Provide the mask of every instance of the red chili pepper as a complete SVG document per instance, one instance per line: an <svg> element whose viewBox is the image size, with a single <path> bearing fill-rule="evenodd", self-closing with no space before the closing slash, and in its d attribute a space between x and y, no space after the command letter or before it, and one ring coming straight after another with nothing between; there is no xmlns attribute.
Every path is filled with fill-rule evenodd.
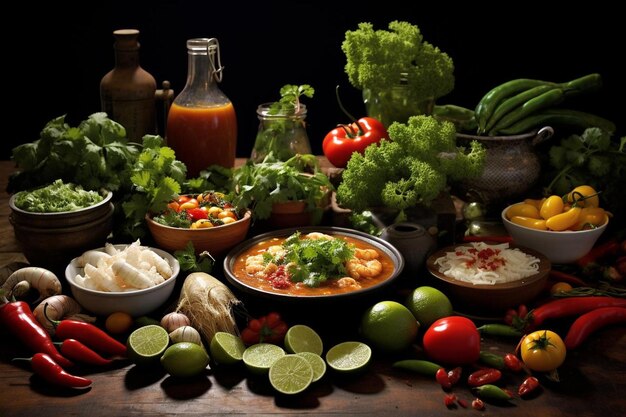
<svg viewBox="0 0 626 417"><path fill-rule="evenodd" d="M565 345L568 350L577 348L580 344L584 342L590 334L605 326L618 323L626 322L626 308L622 307L602 307L589 312L582 315L575 320L569 330L564 340Z"/></svg>
<svg viewBox="0 0 626 417"><path fill-rule="evenodd" d="M507 353L503 358L505 367L510 370L514 372L518 372L522 370L523 366L523 364L521 360L515 355L511 353Z"/></svg>
<svg viewBox="0 0 626 417"><path fill-rule="evenodd" d="M0 308L0 323L4 325L7 329L34 353L46 353L62 366L67 367L72 366L73 363L61 355L56 349L50 336L36 319L27 303L21 301L3 304Z"/></svg>
<svg viewBox="0 0 626 417"><path fill-rule="evenodd" d="M323 153L334 166L340 168L345 168L353 153L358 152L362 154L368 146L389 138L387 131L383 124L378 120L368 117L360 118L358 121L345 110L340 100L337 86L336 95L339 106L344 113L354 122L349 125L340 125L327 134L324 139L322 145Z"/></svg>
<svg viewBox="0 0 626 417"><path fill-rule="evenodd" d="M452 387L452 383L449 379L447 371L446 371L443 367L438 369L435 375L435 378L437 382L441 385L443 389L447 390L451 388Z"/></svg>
<svg viewBox="0 0 626 417"><path fill-rule="evenodd" d="M524 396L536 391L540 386L540 384L537 378L532 376L530 376L525 379L519 387L518 389L518 393L520 396Z"/></svg>
<svg viewBox="0 0 626 417"><path fill-rule="evenodd" d="M481 386L487 384L491 384L497 381L501 378L502 374L499 370L491 368L484 368L486 369L481 369L470 374L468 378L468 384L472 387L476 387Z"/></svg>
<svg viewBox="0 0 626 417"><path fill-rule="evenodd" d="M626 299L616 297L594 296L586 297L574 297L557 299L544 304L529 312L528 316L528 320L530 327L535 328L541 325L545 320L583 314L602 307L626 307Z"/></svg>
<svg viewBox="0 0 626 417"><path fill-rule="evenodd" d="M95 350L104 354L119 356L126 356L127 349L125 345L121 343L93 324L69 319L59 321L50 319L46 313L48 305L47 302L44 306L44 316L56 327L55 334L60 340L71 339L75 339Z"/></svg>
<svg viewBox="0 0 626 417"><path fill-rule="evenodd" d="M94 351L76 339L67 339L57 344L60 352L69 358L78 362L93 365L105 366L113 362L113 360L104 358Z"/></svg>
<svg viewBox="0 0 626 417"><path fill-rule="evenodd" d="M467 402L465 400L458 398L457 399L457 403L463 408L467 408L468 406Z"/></svg>
<svg viewBox="0 0 626 417"><path fill-rule="evenodd" d="M271 312L265 316L255 319L250 320L247 327L241 331L241 338L245 345L250 345L263 342L265 343L282 344L288 327L279 314L275 312Z"/></svg>
<svg viewBox="0 0 626 417"><path fill-rule="evenodd" d="M64 369L47 354L43 353L35 353L31 359L21 358L15 358L14 361L25 360L30 361L33 371L47 381L56 385L74 388L85 388L92 384L92 380L67 373Z"/></svg>
<svg viewBox="0 0 626 417"><path fill-rule="evenodd" d="M555 281L559 281L566 282L573 285L578 286L589 286L585 281L578 277L558 270L551 269L549 272L549 276L555 280Z"/></svg>
<svg viewBox="0 0 626 417"><path fill-rule="evenodd" d="M600 258L611 255L614 255L618 253L620 249L620 244L616 239L612 239L594 247L585 255L576 261L577 265L583 268L588 267L592 263L598 261Z"/></svg>
<svg viewBox="0 0 626 417"><path fill-rule="evenodd" d="M448 378L451 384L452 385L456 385L460 379L462 372L462 368L460 367L456 367L448 372Z"/></svg>

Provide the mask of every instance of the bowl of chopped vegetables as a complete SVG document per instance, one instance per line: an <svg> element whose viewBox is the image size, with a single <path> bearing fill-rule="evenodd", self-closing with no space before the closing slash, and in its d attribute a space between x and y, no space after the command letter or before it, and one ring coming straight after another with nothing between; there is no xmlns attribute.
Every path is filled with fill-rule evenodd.
<svg viewBox="0 0 626 417"><path fill-rule="evenodd" d="M252 215L251 210L238 210L227 200L223 194L215 192L207 192L196 195L181 195L178 200L171 202L165 212L157 214L146 214L146 221L153 239L160 248L170 251L184 250L190 241L193 245L196 254L207 251L215 258L222 256L237 244L244 240L250 227Z"/></svg>
<svg viewBox="0 0 626 417"><path fill-rule="evenodd" d="M19 243L26 258L31 264L58 271L62 269L70 259L87 249L103 245L112 229L114 206L111 200L113 194L109 191L89 191L73 184L65 184L58 180L48 186L29 191L22 191L12 195L9 201L11 212L9 219L13 227L16 239Z"/></svg>
<svg viewBox="0 0 626 417"><path fill-rule="evenodd" d="M103 247L86 251L70 261L65 270L65 276L74 298L85 309L97 315L106 316L114 312L125 312L135 317L151 313L163 305L172 294L180 271L179 262L170 254L162 250L141 245L139 240L129 245L123 244L115 245L107 244Z"/></svg>
<svg viewBox="0 0 626 417"><path fill-rule="evenodd" d="M434 286L439 288L450 297L455 310L472 314L495 313L502 313L509 308L528 303L538 296L545 286L551 266L550 260L544 255L532 249L504 243L494 244L483 242L454 245L440 249L428 257L426 265L429 271L436 279Z"/></svg>

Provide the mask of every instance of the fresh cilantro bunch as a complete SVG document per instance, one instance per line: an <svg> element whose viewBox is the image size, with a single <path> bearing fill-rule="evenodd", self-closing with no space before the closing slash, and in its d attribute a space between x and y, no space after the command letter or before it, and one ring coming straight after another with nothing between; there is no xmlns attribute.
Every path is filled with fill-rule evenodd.
<svg viewBox="0 0 626 417"><path fill-rule="evenodd" d="M145 223L144 218L147 212L158 213L164 211L170 201L181 192L181 186L186 178L186 166L175 158L175 152L170 148L163 145L163 140L160 136L146 135L143 138L143 149L132 166L130 178L133 184L133 192L122 204L126 220L123 233L137 239L145 235Z"/></svg>
<svg viewBox="0 0 626 417"><path fill-rule="evenodd" d="M87 190L107 189L114 192L131 188L129 171L139 151L136 146L128 142L125 130L123 126L107 117L106 113L99 112L91 115L76 127L71 127L65 120L65 116L60 116L48 122L41 132L38 140L15 147L12 152L12 157L19 170L9 178L7 191L11 193L53 183L57 179L80 185Z"/></svg>
<svg viewBox="0 0 626 417"><path fill-rule="evenodd" d="M298 231L287 238L283 245L286 250L286 254L284 262L290 265L289 270L292 282L301 282L310 287L317 287L322 283L330 279L347 276L345 263L354 256L354 248L347 242L341 239L303 239Z"/></svg>
<svg viewBox="0 0 626 417"><path fill-rule="evenodd" d="M595 127L586 129L581 135L575 134L561 140L560 144L552 146L549 151L550 164L553 169L549 174L552 178L545 191L547 195L555 194L563 195L580 185L589 185L601 193L599 195L603 208L616 214L626 213L626 201L623 197L623 190L626 183L626 137L622 137L619 142L612 138L610 134L599 128ZM624 222L623 216L615 216L614 221Z"/></svg>
<svg viewBox="0 0 626 417"><path fill-rule="evenodd" d="M270 153L263 162L256 164L250 160L234 172L233 182L236 186L233 198L233 205L238 208L245 207L251 207L255 217L259 219L265 219L270 217L273 204L282 202L304 200L307 205L307 211L313 212L313 221L316 225L321 219L323 211L320 205L327 192L334 189L329 179L320 169L318 161L314 155L296 155L286 161L276 161Z"/></svg>

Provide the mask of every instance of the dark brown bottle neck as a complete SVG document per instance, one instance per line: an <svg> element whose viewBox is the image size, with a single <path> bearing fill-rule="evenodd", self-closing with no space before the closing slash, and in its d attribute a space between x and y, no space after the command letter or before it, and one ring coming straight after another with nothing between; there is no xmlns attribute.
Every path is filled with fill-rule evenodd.
<svg viewBox="0 0 626 417"><path fill-rule="evenodd" d="M139 66L139 54L138 49L134 50L121 50L115 49L115 66L119 68L135 68Z"/></svg>

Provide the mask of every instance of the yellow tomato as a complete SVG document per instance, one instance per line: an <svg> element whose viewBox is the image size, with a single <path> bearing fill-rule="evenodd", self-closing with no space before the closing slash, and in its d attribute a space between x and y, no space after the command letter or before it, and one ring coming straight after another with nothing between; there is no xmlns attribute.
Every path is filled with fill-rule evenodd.
<svg viewBox="0 0 626 417"><path fill-rule="evenodd" d="M568 229L574 226L578 221L582 209L579 207L573 207L567 211L560 214L555 215L551 217L546 220L546 227L551 230L556 231L563 231Z"/></svg>
<svg viewBox="0 0 626 417"><path fill-rule="evenodd" d="M219 207L215 206L213 206L208 209L208 215L211 217L217 217L219 213L223 211L223 209Z"/></svg>
<svg viewBox="0 0 626 417"><path fill-rule="evenodd" d="M543 199L525 199L524 202L525 204L529 204L534 206L538 210L540 210L541 206L545 200L545 198L541 198Z"/></svg>
<svg viewBox="0 0 626 417"><path fill-rule="evenodd" d="M539 219L539 210L533 205L525 203L518 203L511 206L507 210L506 215L509 220L515 216L519 216L533 218Z"/></svg>
<svg viewBox="0 0 626 417"><path fill-rule="evenodd" d="M540 219L536 219L527 217L519 216L514 216L509 220L516 224L526 227L534 229L543 230L547 230L546 220Z"/></svg>
<svg viewBox="0 0 626 417"><path fill-rule="evenodd" d="M191 224L190 229L195 229L210 228L214 226L210 220L206 219L201 219Z"/></svg>
<svg viewBox="0 0 626 417"><path fill-rule="evenodd" d="M566 196L567 202L572 203L577 202L577 205L581 207L599 207L599 198L595 189L590 186L586 185L582 185L575 188Z"/></svg>
<svg viewBox="0 0 626 417"><path fill-rule="evenodd" d="M522 360L528 368L534 371L547 372L555 370L564 362L566 355L566 348L564 343L560 336L552 331L546 330L539 330L526 335L523 340L520 347Z"/></svg>
<svg viewBox="0 0 626 417"><path fill-rule="evenodd" d="M552 295L557 294L562 292L566 292L572 290L573 288L569 283L565 282L558 282L554 284L553 284L550 289L550 294Z"/></svg>
<svg viewBox="0 0 626 417"><path fill-rule="evenodd" d="M540 209L540 214L541 218L546 219L546 220L563 212L564 205L563 200L560 196L553 195L545 199Z"/></svg>

